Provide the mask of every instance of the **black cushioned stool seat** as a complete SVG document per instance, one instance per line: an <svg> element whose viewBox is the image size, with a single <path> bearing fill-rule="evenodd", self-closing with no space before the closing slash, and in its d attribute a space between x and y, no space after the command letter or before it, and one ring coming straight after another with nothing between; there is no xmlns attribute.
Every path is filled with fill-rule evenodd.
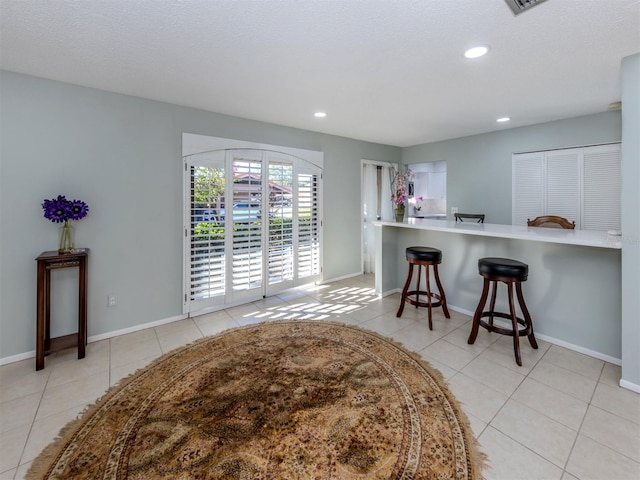
<svg viewBox="0 0 640 480"><path fill-rule="evenodd" d="M515 259L489 257L479 259L478 264L479 274L484 277L484 285L480 300L474 315L471 332L467 344L474 344L478 333L479 325L492 332L512 336L516 362L520 367L522 364L519 346L519 337L527 335L531 345L534 349L538 348L533 329L532 321L524 300L521 285L528 277L528 265ZM495 307L497 282L504 282L507 286L510 313L496 312ZM512 329L494 325L494 316L511 320ZM523 315L524 319L517 317L513 296L513 288L514 284L519 305ZM487 300L490 284L493 286L489 310L483 311ZM481 320L486 317L490 318L488 322ZM519 329L518 324L524 327Z"/></svg>
<svg viewBox="0 0 640 480"><path fill-rule="evenodd" d="M406 248L406 257L409 264L409 269L407 278L402 292L402 296L400 306L396 316L401 317L406 302L416 306L428 307L428 319L429 329L432 330L432 308L441 307L446 318L451 318L446 303L446 297L439 278L438 267L442 260L442 253L439 249L428 247L414 246ZM430 282L429 267L433 267L434 278L436 282L438 290L438 294L431 292ZM410 284L412 279L414 265L418 265L418 272L415 290L409 291ZM420 291L421 266L424 266L426 271L425 276L426 290ZM420 295L426 296L426 301L420 301ZM432 299L436 299L435 303Z"/></svg>

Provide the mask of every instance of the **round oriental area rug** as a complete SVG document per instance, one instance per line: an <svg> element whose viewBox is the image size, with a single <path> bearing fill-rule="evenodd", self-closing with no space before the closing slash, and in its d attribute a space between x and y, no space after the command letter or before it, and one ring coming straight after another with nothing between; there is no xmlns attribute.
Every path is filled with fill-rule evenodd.
<svg viewBox="0 0 640 480"><path fill-rule="evenodd" d="M398 344L375 333L351 326L319 321L281 321L233 329L170 352L116 386L61 433L61 437L35 460L26 478L65 479L210 479L297 479L301 480L400 479L480 479L480 457L465 417L437 371Z"/></svg>

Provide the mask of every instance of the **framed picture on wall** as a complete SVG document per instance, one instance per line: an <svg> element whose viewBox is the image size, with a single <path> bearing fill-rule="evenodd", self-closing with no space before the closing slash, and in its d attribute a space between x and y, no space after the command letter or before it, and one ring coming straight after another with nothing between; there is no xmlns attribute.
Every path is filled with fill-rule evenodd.
<svg viewBox="0 0 640 480"><path fill-rule="evenodd" d="M414 182L408 182L408 188L407 190L409 198L414 196Z"/></svg>

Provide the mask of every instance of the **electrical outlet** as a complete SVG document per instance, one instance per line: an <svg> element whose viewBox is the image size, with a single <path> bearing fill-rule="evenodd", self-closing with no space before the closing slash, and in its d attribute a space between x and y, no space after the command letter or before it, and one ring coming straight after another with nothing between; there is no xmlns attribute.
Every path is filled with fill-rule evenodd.
<svg viewBox="0 0 640 480"><path fill-rule="evenodd" d="M116 297L114 296L108 296L108 300L107 305L108 307L112 307L116 306Z"/></svg>
<svg viewBox="0 0 640 480"><path fill-rule="evenodd" d="M451 207L451 214L455 214L458 213L458 207Z"/></svg>

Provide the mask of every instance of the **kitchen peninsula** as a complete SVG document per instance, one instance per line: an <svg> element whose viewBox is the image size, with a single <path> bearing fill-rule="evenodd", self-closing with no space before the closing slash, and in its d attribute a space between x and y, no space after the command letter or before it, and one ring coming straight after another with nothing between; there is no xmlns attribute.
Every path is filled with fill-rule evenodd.
<svg viewBox="0 0 640 480"><path fill-rule="evenodd" d="M472 315L477 305L482 288L482 278L478 273L478 259L484 257L503 257L516 259L529 264L529 278L523 285L524 296L533 319L536 336L541 338L619 365L621 357L621 238L598 231L556 229L494 224L458 223L450 221L410 218L402 222L375 222L376 240L375 288L377 293L385 295L401 290L408 269L404 249L414 245L435 247L443 251L443 260L439 268L440 276L450 308ZM500 308L507 308L505 295L499 294L497 303Z"/></svg>

